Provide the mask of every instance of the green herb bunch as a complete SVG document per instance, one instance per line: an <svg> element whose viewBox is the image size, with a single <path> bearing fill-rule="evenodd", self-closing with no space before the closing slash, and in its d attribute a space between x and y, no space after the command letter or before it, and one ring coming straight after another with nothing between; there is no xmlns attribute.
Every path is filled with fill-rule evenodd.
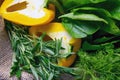
<svg viewBox="0 0 120 80"><path fill-rule="evenodd" d="M75 66L77 67L75 71L76 75L76 80L120 80L120 48L116 49L117 48L113 48L113 45L111 48L111 45L108 45L104 47L104 49L99 50L92 52L87 52L83 50L80 50L78 54L79 59L76 63Z"/></svg>
<svg viewBox="0 0 120 80"><path fill-rule="evenodd" d="M61 73L72 73L73 69L71 68L69 68L61 67L56 64L57 62L57 58L60 56L59 51L61 48L61 40L57 40L53 41L53 40L45 42L44 43L43 39L45 35L45 34L35 39L32 38L28 33L28 28L23 26L14 24L10 22L6 21L6 29L8 32L10 39L13 51L14 51L13 58L13 63L11 69L11 76L15 75L19 78L21 77L22 71L28 72L33 74L36 80L53 80L59 77Z"/></svg>

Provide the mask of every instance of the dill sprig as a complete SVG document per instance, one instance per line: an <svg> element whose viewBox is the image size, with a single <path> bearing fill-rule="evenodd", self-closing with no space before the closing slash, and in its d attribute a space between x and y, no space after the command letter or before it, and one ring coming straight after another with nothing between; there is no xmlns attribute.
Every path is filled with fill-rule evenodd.
<svg viewBox="0 0 120 80"><path fill-rule="evenodd" d="M11 69L11 73L10 71L11 76L16 75L19 79L21 76L22 71L25 71L33 74L36 80L54 80L59 77L60 74L63 73L68 73L72 74L73 69L71 68L61 67L56 64L57 58L58 58L60 54L59 55L59 51L61 48L61 41L63 40L57 40L53 41L53 40L45 42L43 40L44 34L41 36L35 39L32 39L28 32L28 27L25 27L21 25L17 25L7 21L5 21L6 23L6 29L9 35L10 40L11 42L12 48L14 52L13 57L13 63Z"/></svg>
<svg viewBox="0 0 120 80"><path fill-rule="evenodd" d="M108 45L103 48L105 49L98 50L93 52L89 52L82 50L81 49L78 53L78 60L75 65L76 67L75 73L77 76L76 75L76 80L120 80L120 48L114 48L113 46L109 45Z"/></svg>

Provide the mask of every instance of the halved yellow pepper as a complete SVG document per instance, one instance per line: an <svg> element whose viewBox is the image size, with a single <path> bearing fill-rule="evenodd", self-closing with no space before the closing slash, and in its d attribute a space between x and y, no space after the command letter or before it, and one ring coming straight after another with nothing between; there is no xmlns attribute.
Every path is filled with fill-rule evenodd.
<svg viewBox="0 0 120 80"><path fill-rule="evenodd" d="M46 24L53 20L55 16L55 6L53 4L49 4L49 8L48 9L43 7L44 3L45 0L5 0L2 4L0 10L0 14L1 12L2 17L8 20L16 23L19 24L30 26L41 25Z"/></svg>
<svg viewBox="0 0 120 80"><path fill-rule="evenodd" d="M65 50L61 50L60 53L62 54L63 53L67 53L69 51L70 47L70 45L73 46L73 52L72 50L73 54L66 58L60 58L58 59L58 63L56 63L60 66L64 66L67 67L72 65L76 58L76 56L75 51L76 53L79 49L81 44L81 39L77 39L70 36L61 23L55 22L54 23L50 23L42 26L34 26L29 29L29 33L34 37L37 37L38 35L38 33L44 33L45 32L47 36L48 36L53 40L57 39L61 39L62 37L62 47L66 49ZM50 39L48 38L47 38L48 40Z"/></svg>

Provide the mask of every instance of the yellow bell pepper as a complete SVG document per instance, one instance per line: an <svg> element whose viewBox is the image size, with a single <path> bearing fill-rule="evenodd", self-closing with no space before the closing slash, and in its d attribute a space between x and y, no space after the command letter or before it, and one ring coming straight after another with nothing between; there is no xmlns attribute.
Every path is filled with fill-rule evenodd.
<svg viewBox="0 0 120 80"><path fill-rule="evenodd" d="M76 39L70 36L61 23L55 22L54 23L50 23L45 25L39 26L34 26L29 29L29 33L34 37L37 37L38 35L39 33L39 35L44 32L46 33L46 35L50 37L49 39L47 36L48 41L50 38L53 40L57 39L61 39L62 37L62 47L66 48L64 49L66 50L61 50L60 53L62 54L63 53L67 53L69 51L70 47L69 48L70 45L73 46L73 51L71 52L75 53L66 58L60 58L58 59L58 63L56 63L60 66L64 66L67 67L72 65L76 58L76 56L75 51L76 53L79 49L81 44L81 39Z"/></svg>
<svg viewBox="0 0 120 80"><path fill-rule="evenodd" d="M49 4L48 7L48 9L43 7L44 3L45 0L5 0L2 4L0 10L0 12L3 18L4 18L15 23L29 26L41 25L46 24L53 20L55 16L55 6L53 4Z"/></svg>

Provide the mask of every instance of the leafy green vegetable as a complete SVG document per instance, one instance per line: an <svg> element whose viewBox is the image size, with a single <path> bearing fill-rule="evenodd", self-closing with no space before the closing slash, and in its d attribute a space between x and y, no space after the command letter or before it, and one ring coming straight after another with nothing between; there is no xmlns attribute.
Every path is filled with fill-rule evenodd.
<svg viewBox="0 0 120 80"><path fill-rule="evenodd" d="M100 18L97 16L93 14L89 14L81 13L73 14L75 13L70 13L60 16L60 18L65 18L63 17L68 18L75 20L79 20L92 21L103 21L101 22L109 23L107 21L101 18Z"/></svg>
<svg viewBox="0 0 120 80"><path fill-rule="evenodd" d="M120 39L119 41L120 37L119 39L120 35L112 36L114 35L109 36L111 35L107 36L103 35L103 36L100 37L100 35L99 37L96 32L96 35L93 35L92 37L88 37L83 41L82 46L82 50L89 51L94 51L103 49L107 46L111 46L111 48L114 48L114 44L116 44L120 43ZM97 36L100 38L96 38L96 36ZM94 36L95 37L93 37L93 36Z"/></svg>
<svg viewBox="0 0 120 80"><path fill-rule="evenodd" d="M104 9L109 11L111 13L112 17L113 18L119 20L120 20L120 3L119 5L120 1L120 0L108 0L105 2L95 6L96 7L100 7ZM108 4L108 5L107 6L107 4Z"/></svg>
<svg viewBox="0 0 120 80"><path fill-rule="evenodd" d="M102 30L108 33L115 35L120 35L120 30L118 24L117 26L118 22L115 20L119 20L119 16L120 12L119 10L120 4L119 5L120 1L119 0L113 1L115 0L94 0L96 1L91 0L79 1L80 0L75 1L71 0L68 0L62 3L62 4L67 6L69 6L65 4L70 4L70 5L75 2L77 4L78 1L79 6L74 5L76 6L73 8L69 8L69 10L64 14L59 17L60 18L62 18L62 22L66 29L73 37L78 38L83 38L88 36L88 35L92 35L96 33L95 32L100 30L100 31ZM85 23L85 29L82 28L82 30L80 29L83 22ZM86 30L86 27L89 27L87 28L92 30ZM87 5L82 5L82 2L86 4ZM91 33L89 34L89 31L91 31ZM112 4L113 6L111 9ZM68 24L69 21L69 26ZM79 26L78 24L79 21ZM77 28L76 26L77 24ZM71 27L72 25L72 29Z"/></svg>
<svg viewBox="0 0 120 80"><path fill-rule="evenodd" d="M87 22L83 21L85 22L81 21L76 21L68 19L64 19L63 24L66 29L73 37L77 38L86 37L88 35L90 35L96 32L96 30L97 32L100 27L98 24L94 24L91 22L89 22L85 21ZM86 24L87 23L89 24Z"/></svg>
<svg viewBox="0 0 120 80"><path fill-rule="evenodd" d="M91 6L93 7L89 6L90 7L87 6L85 7L81 7L73 9L73 11L74 13L80 11L78 12L86 11L87 13L92 12L92 13L96 12L97 13L104 14L104 16L112 17L111 16L111 14L109 13L110 12L102 8L96 7Z"/></svg>
<svg viewBox="0 0 120 80"><path fill-rule="evenodd" d="M43 41L44 34L38 38L36 39L32 39L32 38L28 33L28 28L24 27L23 26L14 24L7 21L6 22L6 28L8 32L11 42L13 50L16 53L12 54L14 55L13 59L13 63L11 69L11 76L16 75L19 79L21 76L21 72L24 71L28 72L33 74L36 80L53 80L57 78L58 78L61 73L68 73L72 74L73 69L71 68L69 68L61 67L56 64L57 60L57 58L61 57L61 53L60 55L59 51L61 48L61 40L50 41L46 42ZM52 54L51 52L52 50Z"/></svg>
<svg viewBox="0 0 120 80"><path fill-rule="evenodd" d="M65 0L67 1L61 0L62 3L65 8L72 8L78 6L80 6L92 3L94 4L106 1L108 0Z"/></svg>
<svg viewBox="0 0 120 80"><path fill-rule="evenodd" d="M104 27L100 28L104 31L115 35L120 35L120 30L118 26L116 25L115 21L111 19L107 19L108 23L109 21L108 25L105 24L101 24L101 27L103 25Z"/></svg>
<svg viewBox="0 0 120 80"><path fill-rule="evenodd" d="M120 64L119 66L120 62L120 57L119 59L120 55L119 57L120 53L120 48L116 49L112 47L110 46L112 45L108 45L103 48L105 49L98 50L94 52L88 52L81 50L79 51L78 56L79 61L76 64L76 68L75 72L76 76L76 80L88 80L86 79L91 80L119 80L120 78Z"/></svg>
<svg viewBox="0 0 120 80"><path fill-rule="evenodd" d="M108 46L106 45L112 46L112 43L108 43L100 44L91 44L87 42L84 42L82 48L83 50L87 51L98 50L102 49L106 46Z"/></svg>

